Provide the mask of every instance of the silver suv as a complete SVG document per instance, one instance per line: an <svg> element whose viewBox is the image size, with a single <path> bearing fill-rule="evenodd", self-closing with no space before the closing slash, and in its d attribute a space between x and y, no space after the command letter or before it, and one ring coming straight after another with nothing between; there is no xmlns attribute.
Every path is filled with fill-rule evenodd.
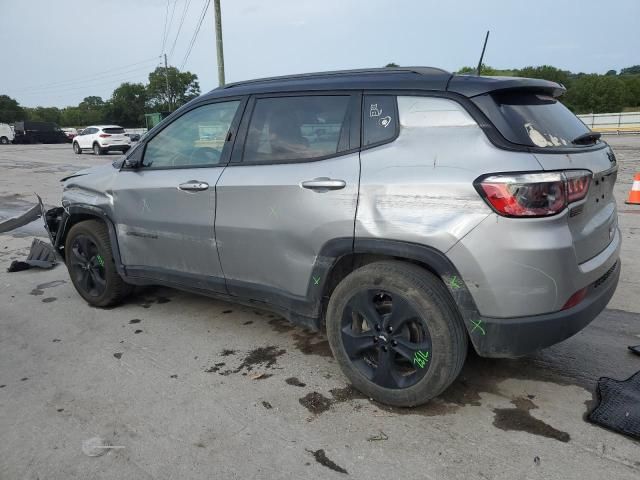
<svg viewBox="0 0 640 480"><path fill-rule="evenodd" d="M465 361L469 340L479 355L497 357L520 356L570 337L598 316L613 294L620 274L620 237L613 191L617 167L613 151L559 102L563 86L543 80L454 75L438 69L421 67L333 72L248 81L220 87L182 107L148 133L125 157L111 164L79 172L65 180L62 207L47 211L46 219L55 247L64 255L73 283L84 300L100 308L120 303L135 285L161 284L276 311L298 325L326 332L334 355L348 379L362 392L384 403L401 406L418 405L440 394L454 381Z"/></svg>

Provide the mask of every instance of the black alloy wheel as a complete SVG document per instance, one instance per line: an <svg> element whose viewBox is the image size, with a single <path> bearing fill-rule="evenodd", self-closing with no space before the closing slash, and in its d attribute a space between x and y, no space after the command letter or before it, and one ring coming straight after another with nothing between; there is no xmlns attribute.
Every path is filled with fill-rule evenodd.
<svg viewBox="0 0 640 480"><path fill-rule="evenodd" d="M74 238L69 258L69 268L75 280L75 285L80 288L88 295L92 297L99 297L104 293L106 286L104 259L99 252L96 243L87 235L80 234Z"/></svg>
<svg viewBox="0 0 640 480"><path fill-rule="evenodd" d="M376 289L363 289L356 293L347 303L342 315L341 328L342 341L347 355L359 372L378 386L389 389L402 389L413 386L423 378L429 369L432 352L432 342L427 322L405 298L399 293Z"/></svg>

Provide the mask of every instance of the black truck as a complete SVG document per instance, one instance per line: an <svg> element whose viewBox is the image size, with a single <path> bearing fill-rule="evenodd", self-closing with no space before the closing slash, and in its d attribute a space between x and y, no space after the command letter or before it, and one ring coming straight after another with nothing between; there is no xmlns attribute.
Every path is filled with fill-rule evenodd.
<svg viewBox="0 0 640 480"><path fill-rule="evenodd" d="M43 143L47 144L56 143L70 143L71 141L55 123L49 122L22 121L15 123L14 127L15 137L12 143L21 144L26 144Z"/></svg>

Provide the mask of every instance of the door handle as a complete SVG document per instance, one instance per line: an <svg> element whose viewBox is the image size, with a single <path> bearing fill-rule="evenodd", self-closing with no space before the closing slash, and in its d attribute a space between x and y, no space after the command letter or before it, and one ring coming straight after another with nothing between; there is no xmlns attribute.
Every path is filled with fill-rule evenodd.
<svg viewBox="0 0 640 480"><path fill-rule="evenodd" d="M344 188L346 185L346 181L337 179L332 179L325 177L321 177L314 179L301 182L301 186L304 188L319 191L338 190Z"/></svg>
<svg viewBox="0 0 640 480"><path fill-rule="evenodd" d="M193 180L188 182L183 183L178 186L178 189L185 191L191 192L207 190L209 188L209 184L205 182L195 181L197 180Z"/></svg>

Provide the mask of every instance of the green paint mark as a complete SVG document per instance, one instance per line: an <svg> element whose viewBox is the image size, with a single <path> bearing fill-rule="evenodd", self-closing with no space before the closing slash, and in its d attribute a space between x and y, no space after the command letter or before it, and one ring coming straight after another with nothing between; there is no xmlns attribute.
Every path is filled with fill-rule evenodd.
<svg viewBox="0 0 640 480"><path fill-rule="evenodd" d="M477 328L481 333L483 335L487 334L482 326L482 320L476 320L478 321L471 320L471 322L474 326L470 333L473 333Z"/></svg>
<svg viewBox="0 0 640 480"><path fill-rule="evenodd" d="M413 362L413 363L421 368L424 368L427 362L428 362L429 352L416 351L414 355Z"/></svg>
<svg viewBox="0 0 640 480"><path fill-rule="evenodd" d="M313 277L314 283L315 285L319 285L319 282L321 277L319 275L318 277L314 276Z"/></svg>
<svg viewBox="0 0 640 480"><path fill-rule="evenodd" d="M450 277L449 280L449 287L452 289L459 289L463 286L459 283L459 279L457 279L457 276L453 275L455 276Z"/></svg>
<svg viewBox="0 0 640 480"><path fill-rule="evenodd" d="M102 256L98 254L96 257L96 259L98 263L101 267L104 267L104 260Z"/></svg>

